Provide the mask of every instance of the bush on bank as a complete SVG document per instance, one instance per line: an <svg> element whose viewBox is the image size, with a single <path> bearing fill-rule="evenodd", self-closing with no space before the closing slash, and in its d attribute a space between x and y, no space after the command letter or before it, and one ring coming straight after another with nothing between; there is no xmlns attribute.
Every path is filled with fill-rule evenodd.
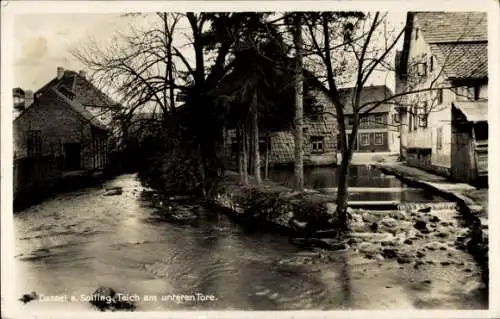
<svg viewBox="0 0 500 319"><path fill-rule="evenodd" d="M228 173L213 192L211 197L214 204L225 209L232 216L245 221L262 225L276 226L284 231L305 234L311 234L319 230L331 229L337 221L335 214L335 205L331 203L331 197L319 194L305 194L295 193L286 187L267 181L261 186L244 186L239 184L237 175L233 173ZM294 221L303 226L298 228L293 226Z"/></svg>

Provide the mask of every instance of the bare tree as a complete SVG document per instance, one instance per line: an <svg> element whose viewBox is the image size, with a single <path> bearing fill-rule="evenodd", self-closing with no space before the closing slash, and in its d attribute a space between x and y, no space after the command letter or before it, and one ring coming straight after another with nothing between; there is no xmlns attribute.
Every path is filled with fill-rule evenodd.
<svg viewBox="0 0 500 319"><path fill-rule="evenodd" d="M338 123L340 152L342 156L338 174L337 211L342 227L347 230L347 197L348 193L347 174L355 146L357 133L362 119L378 108L381 104L401 103L401 98L433 93L444 87L436 87L437 78L441 72L431 75L437 77L425 82L429 85L423 86L420 78L418 84L408 83L406 88L400 92L392 94L387 94L382 98L371 101L363 101L362 96L367 82L375 71L381 69L386 71L391 69L397 44L409 30L404 27L398 31L394 28L390 29L387 22L387 13L376 12L372 13L311 13L305 21L308 36L306 40L308 49L306 67L310 67L322 84L321 90L332 100L335 107L335 114L329 114L336 118ZM349 78L350 82L354 83L353 93L349 100L339 94L338 84L345 81L345 77ZM353 120L351 132L352 139L347 139L345 120L346 103L351 105L353 114ZM425 112L433 111L430 107ZM444 62L440 68L446 67Z"/></svg>
<svg viewBox="0 0 500 319"><path fill-rule="evenodd" d="M147 107L162 115L164 123L168 122L169 115L175 112L175 92L186 92L187 98L185 111L193 116L184 116L186 126L196 145L200 166L199 171L203 191L206 195L208 184L220 174L220 169L217 163L217 144L221 140L222 128L222 121L210 100L210 93L233 66L231 59L231 49L241 35L250 14L246 13L158 13L154 16L146 15L150 21L144 29L132 25L127 31L117 34L113 41L104 46L92 40L84 47L74 51L73 55L86 65L93 73L95 81L113 89L115 94L121 97L121 102L126 106L127 112L126 120L130 120L134 111L143 107ZM184 28L178 28L182 23Z"/></svg>

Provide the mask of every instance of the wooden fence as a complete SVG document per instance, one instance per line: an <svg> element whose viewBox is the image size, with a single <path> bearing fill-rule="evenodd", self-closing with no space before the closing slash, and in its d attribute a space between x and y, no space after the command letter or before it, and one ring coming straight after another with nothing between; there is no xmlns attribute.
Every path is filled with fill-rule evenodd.
<svg viewBox="0 0 500 319"><path fill-rule="evenodd" d="M15 159L13 165L13 184L14 200L21 195L32 192L41 191L48 189L61 177L60 165L58 165L58 160L52 156L37 156L33 157L27 157Z"/></svg>

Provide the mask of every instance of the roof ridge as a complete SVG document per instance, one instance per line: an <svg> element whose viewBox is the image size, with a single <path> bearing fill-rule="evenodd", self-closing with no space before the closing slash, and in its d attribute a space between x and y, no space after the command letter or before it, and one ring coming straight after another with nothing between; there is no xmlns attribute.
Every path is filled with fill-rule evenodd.
<svg viewBox="0 0 500 319"><path fill-rule="evenodd" d="M49 90L55 93L57 97L61 98L64 102L68 104L72 110L78 114L92 125L101 129L107 129L101 122L83 107L84 106L79 103L80 102L74 101L68 98L57 89L55 88L50 88Z"/></svg>
<svg viewBox="0 0 500 319"><path fill-rule="evenodd" d="M488 40L468 40L460 41L452 40L446 41L443 40L439 41L429 41L426 43L431 44L454 44L454 43L458 45L459 44L482 44L480 43L488 44Z"/></svg>

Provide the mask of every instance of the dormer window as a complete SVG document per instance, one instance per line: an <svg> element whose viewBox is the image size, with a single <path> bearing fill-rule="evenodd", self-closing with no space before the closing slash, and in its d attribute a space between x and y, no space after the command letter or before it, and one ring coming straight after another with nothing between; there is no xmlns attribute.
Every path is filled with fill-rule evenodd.
<svg viewBox="0 0 500 319"><path fill-rule="evenodd" d="M427 74L427 67L426 63L419 63L418 65L417 63L417 68L418 76L426 76Z"/></svg>

